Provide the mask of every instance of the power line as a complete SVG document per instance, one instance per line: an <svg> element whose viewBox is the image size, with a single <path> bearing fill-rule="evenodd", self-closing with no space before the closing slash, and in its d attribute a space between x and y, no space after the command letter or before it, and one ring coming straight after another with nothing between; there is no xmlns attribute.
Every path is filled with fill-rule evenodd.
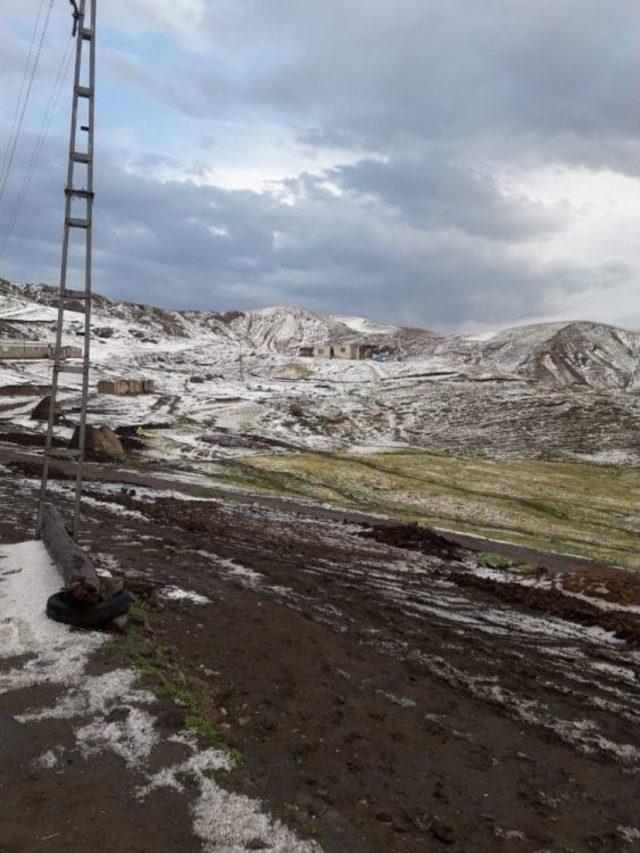
<svg viewBox="0 0 640 853"><path fill-rule="evenodd" d="M34 60L29 77L29 81L21 110L6 169L0 189L0 199L3 195L15 153L16 147L21 130L25 113L29 100L32 89L36 71L38 66L44 40L48 27L54 0L49 0L49 4Z"/></svg>
<svg viewBox="0 0 640 853"><path fill-rule="evenodd" d="M51 124L56 114L59 100L65 80L68 74L72 59L71 48L74 41L68 40L65 51L59 66L55 80L42 121L39 133L32 152L22 184L7 224L0 249L0 253L4 252L12 234L21 210L22 205L29 190L42 149L46 141Z"/></svg>
<svg viewBox="0 0 640 853"><path fill-rule="evenodd" d="M34 26L26 62L23 69L21 83L18 97L15 106L3 159L2 168L0 175L4 176L6 166L13 136L24 92L28 72L30 66L38 28L40 21L45 0L40 0L40 2Z"/></svg>

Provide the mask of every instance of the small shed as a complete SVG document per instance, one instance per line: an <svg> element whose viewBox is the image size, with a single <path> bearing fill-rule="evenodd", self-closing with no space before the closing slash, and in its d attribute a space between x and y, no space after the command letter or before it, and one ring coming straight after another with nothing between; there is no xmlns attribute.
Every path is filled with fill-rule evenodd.
<svg viewBox="0 0 640 853"><path fill-rule="evenodd" d="M346 342L342 343L336 344L333 347L335 358L351 360L360 358L360 344L353 342Z"/></svg>
<svg viewBox="0 0 640 853"><path fill-rule="evenodd" d="M53 350L53 346L45 342L33 342L18 340L6 340L0 342L0 359L45 359L51 357Z"/></svg>
<svg viewBox="0 0 640 853"><path fill-rule="evenodd" d="M315 358L321 358L328 359L334 357L334 349L332 345L328 344L322 344L320 345L315 345L313 349L313 354Z"/></svg>
<svg viewBox="0 0 640 853"><path fill-rule="evenodd" d="M0 341L0 359L46 359L53 358L55 354L55 344L46 342L37 342L18 340L8 340L4 341ZM83 354L82 349L76 346L68 345L62 345L60 352L61 358L81 358Z"/></svg>
<svg viewBox="0 0 640 853"><path fill-rule="evenodd" d="M98 383L98 393L120 396L129 396L153 393L154 389L154 385L153 380L145 379L133 379L113 378L115 379L100 380Z"/></svg>
<svg viewBox="0 0 640 853"><path fill-rule="evenodd" d="M361 346L358 342L350 341L344 341L346 342L320 344L313 347L313 353L315 358L329 359L334 358L346 360L352 360L361 358Z"/></svg>

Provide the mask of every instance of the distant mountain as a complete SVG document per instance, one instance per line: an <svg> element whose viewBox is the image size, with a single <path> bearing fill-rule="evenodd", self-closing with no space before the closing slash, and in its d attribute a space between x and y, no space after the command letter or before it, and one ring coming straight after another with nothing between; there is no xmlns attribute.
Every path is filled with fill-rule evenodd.
<svg viewBox="0 0 640 853"><path fill-rule="evenodd" d="M466 364L506 371L556 386L581 385L596 389L637 390L640 386L640 333L604 324L574 321L563 323L545 323L505 329L476 339L472 336L450 336L439 343L434 352L460 361Z"/></svg>
<svg viewBox="0 0 640 853"><path fill-rule="evenodd" d="M602 390L634 391L640 389L640 333L608 325L589 322L546 323L517 327L480 335L440 334L425 330L378 323L363 317L318 314L301 308L282 306L249 311L171 311L156 307L118 301L95 295L93 299L93 327L98 337L122 338L133 346L160 347L165 343L171 349L176 343L202 345L208 340L254 351L295 355L301 347L323 342L356 341L367 346L370 352L386 353L389 358L425 362L425 369L460 371L471 377L514 375L552 387L582 386ZM0 338L50 339L56 317L57 288L45 285L15 285L0 279ZM81 314L66 314L66 333L71 337L81 330Z"/></svg>

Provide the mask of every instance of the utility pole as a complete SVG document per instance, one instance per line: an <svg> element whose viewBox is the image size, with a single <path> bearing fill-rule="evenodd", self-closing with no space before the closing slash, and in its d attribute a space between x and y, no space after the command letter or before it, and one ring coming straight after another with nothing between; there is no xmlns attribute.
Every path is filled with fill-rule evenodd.
<svg viewBox="0 0 640 853"><path fill-rule="evenodd" d="M36 537L40 539L51 458L73 459L77 463L73 525L73 537L77 538L79 529L89 384L91 312L92 237L95 90L96 0L70 0L73 18L73 35L76 40L76 47L67 177L65 189L65 208L56 335L53 359L51 394L36 525ZM52 447L59 379L61 372L81 375L81 406L77 449L62 449ZM68 363L67 352L62 346L64 312L70 308L70 301L81 303L84 315L83 352L82 365ZM80 234L78 250L83 258L83 288L67 288L70 241L71 233Z"/></svg>

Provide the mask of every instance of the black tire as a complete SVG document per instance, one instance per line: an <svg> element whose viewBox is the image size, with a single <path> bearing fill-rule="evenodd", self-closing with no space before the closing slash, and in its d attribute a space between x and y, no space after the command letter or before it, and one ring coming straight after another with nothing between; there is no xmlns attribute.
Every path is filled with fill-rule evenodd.
<svg viewBox="0 0 640 853"><path fill-rule="evenodd" d="M64 590L49 597L46 608L46 614L52 620L80 627L101 627L114 618L126 614L134 601L133 595L126 590L122 590L110 598L100 602L93 606L84 608L70 605L67 600L66 594Z"/></svg>

